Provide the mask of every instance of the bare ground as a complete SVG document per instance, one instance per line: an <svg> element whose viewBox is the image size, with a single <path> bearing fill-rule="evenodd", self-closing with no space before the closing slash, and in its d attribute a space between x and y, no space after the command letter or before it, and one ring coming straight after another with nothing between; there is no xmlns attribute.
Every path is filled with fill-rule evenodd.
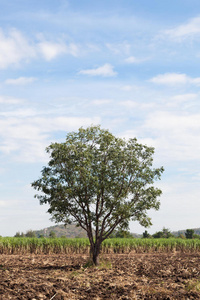
<svg viewBox="0 0 200 300"><path fill-rule="evenodd" d="M83 255L27 255L23 256L19 255L0 255L0 300L30 299L33 300L39 299L58 300L64 299L68 300L75 299L94 299L98 300L103 299L124 299L182 299L200 299L200 253L154 253L150 254L122 254L102 255L102 264L98 267L92 267L87 265L88 257Z"/></svg>

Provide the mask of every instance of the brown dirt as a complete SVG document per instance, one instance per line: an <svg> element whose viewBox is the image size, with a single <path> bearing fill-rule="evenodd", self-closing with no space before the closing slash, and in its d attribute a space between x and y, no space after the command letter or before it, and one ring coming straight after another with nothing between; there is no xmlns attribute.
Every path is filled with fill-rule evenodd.
<svg viewBox="0 0 200 300"><path fill-rule="evenodd" d="M98 300L103 299L124 299L169 299L200 299L200 253L169 253L165 254L161 253L145 254L119 255L115 254L102 256L102 264L98 267L85 267L88 257L83 255L74 255L70 256L62 255L28 255L24 256L16 255L0 255L0 299L5 300L11 299L14 300L32 299L33 300L39 299L58 300L64 299L68 300L75 299L94 299Z"/></svg>

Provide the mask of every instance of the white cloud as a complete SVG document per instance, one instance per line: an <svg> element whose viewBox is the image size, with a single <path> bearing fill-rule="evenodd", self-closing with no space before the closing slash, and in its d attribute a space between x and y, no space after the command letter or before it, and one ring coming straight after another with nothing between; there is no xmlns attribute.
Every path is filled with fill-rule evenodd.
<svg viewBox="0 0 200 300"><path fill-rule="evenodd" d="M166 73L164 74L160 74L150 79L149 81L154 83L156 84L160 84L173 86L178 85L189 84L200 85L200 77L194 78L192 78L186 75L187 74L171 73Z"/></svg>
<svg viewBox="0 0 200 300"><path fill-rule="evenodd" d="M180 111L174 112L151 109L141 124L135 124L134 129L127 130L121 133L121 136L126 138L137 137L140 143L155 147L155 163L163 165L167 168L171 168L174 164L178 164L181 162L182 167L186 166L191 163L197 165L200 163L200 143L199 139L200 125L200 114L198 113L188 114L190 113L184 113ZM129 107L138 111L138 108L134 102L132 108L130 101ZM194 173L194 167L192 170Z"/></svg>
<svg viewBox="0 0 200 300"><path fill-rule="evenodd" d="M72 43L67 46L64 42L57 43L53 42L43 41L38 44L38 46L39 50L47 61L49 61L53 59L59 55L64 54L69 54L75 56L77 56L79 51L77 45L76 45Z"/></svg>
<svg viewBox="0 0 200 300"><path fill-rule="evenodd" d="M23 102L23 100L21 99L14 98L5 96L1 96L0 94L0 104L18 104Z"/></svg>
<svg viewBox="0 0 200 300"><path fill-rule="evenodd" d="M125 91L131 91L133 88L133 86L129 85L125 85L124 87L123 85L121 89Z"/></svg>
<svg viewBox="0 0 200 300"><path fill-rule="evenodd" d="M8 205L6 201L0 200L0 207L6 207L6 205Z"/></svg>
<svg viewBox="0 0 200 300"><path fill-rule="evenodd" d="M27 162L42 161L46 160L45 148L52 142L55 142L52 139L52 135L57 131L66 132L80 128L82 126L89 126L92 124L100 124L100 118L98 117L88 118L90 117L69 117L59 116L55 117L49 116L44 116L40 117L36 116L32 110L21 109L21 113L20 114L13 112L13 114L8 115L8 117L0 119L0 134L1 138L0 145L0 150L2 154L11 155L13 160Z"/></svg>
<svg viewBox="0 0 200 300"><path fill-rule="evenodd" d="M196 161L200 160L200 143L198 138L200 130L200 114L187 114L173 113L161 111L157 111L156 113L150 114L143 126L142 130L144 135L148 135L150 131L151 133L153 144L156 148L158 148L163 157L168 161L192 161L190 160Z"/></svg>
<svg viewBox="0 0 200 300"><path fill-rule="evenodd" d="M152 102L147 102L149 103L143 102L144 103L140 102L142 103L136 101L130 100L124 100L126 101L122 101L121 100L120 105L122 105L128 109L134 109L132 108L137 109L135 108L142 110L150 110L156 106L156 104Z"/></svg>
<svg viewBox="0 0 200 300"><path fill-rule="evenodd" d="M141 63L147 60L147 57L146 59L136 58L135 56L131 56L125 59L125 61L126 63L131 64L136 64Z"/></svg>
<svg viewBox="0 0 200 300"><path fill-rule="evenodd" d="M20 78L12 79L7 79L5 82L5 84L12 85L25 85L33 82L37 80L36 78L32 77L18 77Z"/></svg>
<svg viewBox="0 0 200 300"><path fill-rule="evenodd" d="M189 94L184 94L176 95L170 98L172 99L172 100L180 102L191 100L196 99L198 95L193 93Z"/></svg>
<svg viewBox="0 0 200 300"><path fill-rule="evenodd" d="M113 70L114 67L110 64L107 63L102 66L95 69L92 69L82 70L78 73L80 74L93 76L97 76L110 77L118 75L116 74L118 73Z"/></svg>
<svg viewBox="0 0 200 300"><path fill-rule="evenodd" d="M191 93L188 93L184 94L180 94L176 95L166 98L165 102L166 108L166 109L171 108L175 109L175 108L188 111L188 109L195 108L196 104L196 102L198 99L198 94ZM196 109L195 110L196 112Z"/></svg>
<svg viewBox="0 0 200 300"><path fill-rule="evenodd" d="M17 118L21 117L23 118L24 117L32 117L36 115L37 113L33 109L29 108L22 108L20 109L13 110L9 111L6 111L0 112L0 116L3 116L7 118L10 117L19 117Z"/></svg>
<svg viewBox="0 0 200 300"><path fill-rule="evenodd" d="M109 104L113 101L109 99L96 99L97 100L93 100L91 103L94 105L102 105Z"/></svg>
<svg viewBox="0 0 200 300"><path fill-rule="evenodd" d="M200 17L196 17L191 19L186 23L168 30L165 30L164 33L166 35L173 39L179 39L181 40L185 38L192 38L197 35L199 36L200 34Z"/></svg>
<svg viewBox="0 0 200 300"><path fill-rule="evenodd" d="M126 63L138 63L139 61L139 59L135 58L137 57L131 56L126 59L125 60Z"/></svg>
<svg viewBox="0 0 200 300"><path fill-rule="evenodd" d="M131 46L130 45L129 43L125 42L116 44L107 43L106 46L107 48L116 55L122 54L123 55L129 55Z"/></svg>
<svg viewBox="0 0 200 300"><path fill-rule="evenodd" d="M98 117L88 118L90 117L66 117L60 116L58 117L53 117L55 118L50 117L44 118L35 118L33 121L37 128L40 128L40 132L49 132L49 133L53 131L65 131L77 129L81 127L82 126L89 126L92 124L99 124L100 120Z"/></svg>
<svg viewBox="0 0 200 300"><path fill-rule="evenodd" d="M35 41L31 41L26 38L19 30L15 29L10 30L6 33L0 28L0 69L5 69L11 66L18 66L22 62L27 62L34 58L38 58L42 55L47 61L49 61L62 54L69 54L73 56L77 56L79 52L79 48L76 44L72 43L68 44L68 45L62 40L58 42L51 41L47 41L39 36L38 35L39 42ZM15 84L14 83L9 84Z"/></svg>
<svg viewBox="0 0 200 300"><path fill-rule="evenodd" d="M149 118L149 119L146 124L147 127L155 128L157 130L164 130L166 131L170 129L171 130L183 132L190 129L197 130L195 131L200 130L200 116L199 114L195 114L187 115L188 114L179 115L170 113L170 112L159 111L155 113Z"/></svg>
<svg viewBox="0 0 200 300"><path fill-rule="evenodd" d="M188 93L186 94L182 94L176 95L171 97L171 100L177 102L177 103L181 103L187 101L189 101L197 99L198 95L193 93Z"/></svg>
<svg viewBox="0 0 200 300"><path fill-rule="evenodd" d="M0 69L4 69L8 67L8 66L17 65L23 60L28 60L35 57L36 56L36 52L34 46L30 45L30 44L26 39L18 30L14 29L10 31L9 31L7 35L0 29Z"/></svg>

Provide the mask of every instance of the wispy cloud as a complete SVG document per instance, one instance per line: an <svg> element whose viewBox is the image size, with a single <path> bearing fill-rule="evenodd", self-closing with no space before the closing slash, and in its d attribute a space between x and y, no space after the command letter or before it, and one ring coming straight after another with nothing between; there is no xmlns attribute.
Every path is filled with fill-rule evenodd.
<svg viewBox="0 0 200 300"><path fill-rule="evenodd" d="M95 99L97 100L93 100L91 103L94 105L99 105L97 106L101 105L104 105L109 104L113 101L110 99Z"/></svg>
<svg viewBox="0 0 200 300"><path fill-rule="evenodd" d="M130 56L124 60L126 62L124 63L133 64L138 64L143 62L147 60L147 58L143 58L142 60L142 58L138 58L134 56Z"/></svg>
<svg viewBox="0 0 200 300"><path fill-rule="evenodd" d="M29 162L42 161L46 160L45 148L52 142L52 133L61 132L66 132L72 130L77 129L82 126L89 126L92 124L100 124L100 117L70 117L62 116L43 115L39 116L35 110L31 109L24 109L26 108L15 111L11 111L6 114L6 112L2 113L3 118L0 118L0 134L1 138L0 145L0 150L2 154L11 155L13 160L18 161L23 161Z"/></svg>
<svg viewBox="0 0 200 300"><path fill-rule="evenodd" d="M5 111L7 110L0 112L0 116L7 117L5 118L14 117L20 118L23 117L21 118L28 117L32 117L36 115L37 115L37 113L34 109L30 108L19 108L21 109L17 109L8 111Z"/></svg>
<svg viewBox="0 0 200 300"><path fill-rule="evenodd" d="M38 58L42 56L45 60L49 61L53 59L62 54L66 54L74 56L78 56L79 52L79 47L75 43L71 43L67 44L65 40L53 41L48 41L43 37L39 36L35 39L34 37L31 39L24 36L19 30L15 29L10 30L6 32L0 29L0 69L5 69L11 66L19 66L23 62L29 62L30 60Z"/></svg>
<svg viewBox="0 0 200 300"><path fill-rule="evenodd" d="M150 79L149 81L154 83L156 84L169 85L174 86L178 85L189 84L200 85L200 77L193 78L186 75L187 74L171 73L167 73L163 74L160 74Z"/></svg>
<svg viewBox="0 0 200 300"><path fill-rule="evenodd" d="M107 43L106 46L113 54L118 55L120 54L125 55L129 55L130 53L131 45L129 43L125 42L116 44Z"/></svg>
<svg viewBox="0 0 200 300"><path fill-rule="evenodd" d="M6 34L0 29L0 69L4 69L14 64L15 65L19 64L22 60L28 60L33 58L37 55L35 49L19 31L15 29L11 30Z"/></svg>
<svg viewBox="0 0 200 300"><path fill-rule="evenodd" d="M153 113L151 108L151 111L146 118L144 122L141 126L135 126L135 128L123 132L122 136L129 138L135 136L138 138L139 142L155 147L157 154L155 158L155 162L159 164L164 164L166 168L170 168L175 163L182 162L186 164L190 162L194 162L195 163L200 160L200 145L198 137L200 129L200 114L180 114L180 112L176 112L172 113L167 111L158 110Z"/></svg>
<svg viewBox="0 0 200 300"><path fill-rule="evenodd" d="M6 96L1 96L0 94L0 104L18 104L24 102L24 100L16 98L14 98Z"/></svg>
<svg viewBox="0 0 200 300"><path fill-rule="evenodd" d="M78 73L80 74L94 76L95 76L112 77L117 75L117 71L116 73L113 69L115 68L112 65L107 63L100 67L94 69L90 69L82 70Z"/></svg>
<svg viewBox="0 0 200 300"><path fill-rule="evenodd" d="M192 93L189 93L185 94L179 94L171 97L171 100L174 101L178 104L182 103L183 102L194 100L198 97L198 94Z"/></svg>
<svg viewBox="0 0 200 300"><path fill-rule="evenodd" d="M156 107L156 104L153 102L145 103L141 103L136 101L128 100L124 100L126 101L121 101L120 104L121 105L130 110L131 109L144 110L142 111L146 110L150 110Z"/></svg>
<svg viewBox="0 0 200 300"><path fill-rule="evenodd" d="M197 139L200 129L200 114L183 114L178 113L173 113L161 111L158 111L153 114L149 114L149 116L146 120L144 124L143 129L147 136L149 130L155 136L152 140L153 145L162 153L162 157L170 164L174 161L196 161L200 160L200 145L198 137Z"/></svg>
<svg viewBox="0 0 200 300"><path fill-rule="evenodd" d="M53 59L59 55L64 54L69 54L73 56L77 56L79 51L78 48L78 46L72 43L68 45L63 42L56 43L56 42L43 41L38 44L38 46L39 50L43 56L47 61L49 61Z"/></svg>
<svg viewBox="0 0 200 300"><path fill-rule="evenodd" d="M5 82L5 84L12 85L25 85L33 82L37 80L37 78L31 77L18 77L20 78L12 79L7 79Z"/></svg>
<svg viewBox="0 0 200 300"><path fill-rule="evenodd" d="M189 20L189 21L184 24L178 26L164 31L163 33L173 39L180 40L178 39L192 38L200 35L200 18L199 16Z"/></svg>
<svg viewBox="0 0 200 300"><path fill-rule="evenodd" d="M6 203L8 202L0 200L0 207L4 207L8 204Z"/></svg>

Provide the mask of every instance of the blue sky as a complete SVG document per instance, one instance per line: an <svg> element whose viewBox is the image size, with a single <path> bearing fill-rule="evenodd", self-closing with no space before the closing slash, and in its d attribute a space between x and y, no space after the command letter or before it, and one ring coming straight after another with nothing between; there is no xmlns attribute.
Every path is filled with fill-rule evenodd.
<svg viewBox="0 0 200 300"><path fill-rule="evenodd" d="M47 207L39 205L30 184L39 177L42 167L49 161L44 149L52 142L63 142L67 133L82 127L99 124L119 137L137 137L139 142L155 147L155 166L165 166L165 171L161 181L156 183L163 191L161 199L161 208L158 212L150 211L153 225L148 231L152 233L165 227L173 230L200 227L199 218L200 202L199 197L200 167L200 46L200 2L196 0L158 1L154 0L129 1L109 0L78 0L8 1L0 0L0 192L0 236L13 235L17 232L44 228L53 224L49 221L50 215L46 214ZM143 233L145 229L136 223L130 223L131 232Z"/></svg>

